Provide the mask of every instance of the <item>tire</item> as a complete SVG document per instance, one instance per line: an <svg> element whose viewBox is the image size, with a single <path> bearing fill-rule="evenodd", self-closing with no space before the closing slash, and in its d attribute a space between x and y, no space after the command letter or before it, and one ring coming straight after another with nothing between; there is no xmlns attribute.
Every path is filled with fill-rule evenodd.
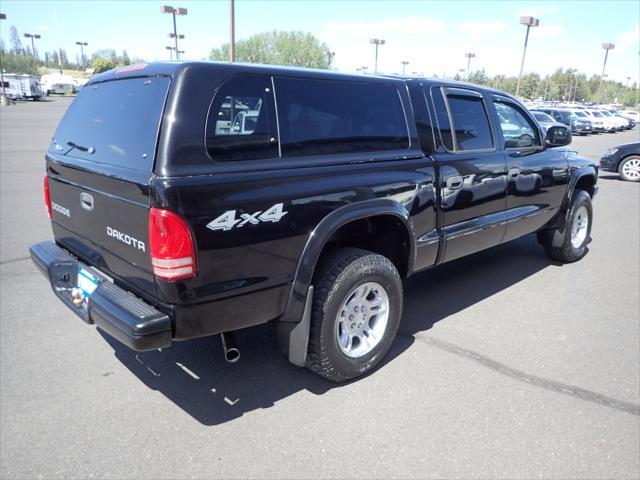
<svg viewBox="0 0 640 480"><path fill-rule="evenodd" d="M591 198L589 194L582 190L576 190L573 196L567 221L564 231L561 246L555 247L551 244L556 230L551 231L549 235L539 235L538 237L543 246L548 257L554 260L566 263L575 262L585 256L588 251L587 246L591 239L590 235L593 216L593 212ZM586 219L586 225L583 223Z"/></svg>
<svg viewBox="0 0 640 480"><path fill-rule="evenodd" d="M623 159L620 163L618 167L618 172L621 178L626 181L635 182L640 182L640 156L633 155Z"/></svg>
<svg viewBox="0 0 640 480"><path fill-rule="evenodd" d="M356 248L341 248L328 253L321 260L314 276L315 289L311 319L307 360L307 368L333 382L342 382L367 374L378 365L389 349L397 333L402 311L403 295L401 279L393 263L386 257ZM370 288L369 293L363 297L359 296ZM386 313L380 309L386 304Z"/></svg>

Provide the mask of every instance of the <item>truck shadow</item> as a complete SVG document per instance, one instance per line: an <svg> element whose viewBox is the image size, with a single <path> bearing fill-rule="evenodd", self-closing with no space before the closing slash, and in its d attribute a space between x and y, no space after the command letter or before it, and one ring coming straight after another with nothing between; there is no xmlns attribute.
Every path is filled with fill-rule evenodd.
<svg viewBox="0 0 640 480"><path fill-rule="evenodd" d="M108 335L100 332L119 360L148 387L161 393L199 422L209 426L227 422L254 410L272 407L279 400L304 390L319 396L333 388L340 388L348 384L335 385L304 369L290 365L276 350L270 324L235 333L242 357L238 363L228 365L224 360L221 344L218 336L176 343L169 349L140 353L132 351ZM415 342L414 334L429 329L436 323L495 294L553 264L545 255L533 236L523 238L462 259L457 260L413 276L405 285L405 307L399 334L381 368L408 349Z"/></svg>

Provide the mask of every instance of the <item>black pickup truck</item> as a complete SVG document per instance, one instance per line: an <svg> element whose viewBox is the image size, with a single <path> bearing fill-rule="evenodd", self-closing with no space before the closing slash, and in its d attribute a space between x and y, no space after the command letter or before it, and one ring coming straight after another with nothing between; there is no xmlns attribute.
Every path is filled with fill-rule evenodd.
<svg viewBox="0 0 640 480"><path fill-rule="evenodd" d="M141 64L100 74L89 81L65 113L46 154L45 196L55 240L32 245L31 256L48 278L56 295L81 317L133 349L145 350L169 347L172 342L221 333L228 361L239 358L232 331L273 321L277 345L293 364L306 367L335 382L363 375L378 364L394 340L403 308L403 280L416 272L535 232L550 258L569 263L586 255L592 221L592 199L597 191L597 164L560 148L571 141L571 131L562 126L543 131L520 102L503 92L474 85L433 79L338 74L334 72L264 66L200 62Z"/></svg>

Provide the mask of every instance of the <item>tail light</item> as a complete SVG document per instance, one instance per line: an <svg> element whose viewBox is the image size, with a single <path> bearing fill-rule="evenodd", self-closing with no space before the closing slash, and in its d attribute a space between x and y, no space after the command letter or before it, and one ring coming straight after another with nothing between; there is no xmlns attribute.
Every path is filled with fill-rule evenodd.
<svg viewBox="0 0 640 480"><path fill-rule="evenodd" d="M49 179L48 175L45 175L44 178L43 188L44 194L44 200L47 211L50 220L52 217L51 204L49 186Z"/></svg>
<svg viewBox="0 0 640 480"><path fill-rule="evenodd" d="M196 273L195 244L189 227L183 219L174 213L163 209L152 208L149 217L149 239L151 260L154 274L158 277L167 280L179 280L194 277Z"/></svg>

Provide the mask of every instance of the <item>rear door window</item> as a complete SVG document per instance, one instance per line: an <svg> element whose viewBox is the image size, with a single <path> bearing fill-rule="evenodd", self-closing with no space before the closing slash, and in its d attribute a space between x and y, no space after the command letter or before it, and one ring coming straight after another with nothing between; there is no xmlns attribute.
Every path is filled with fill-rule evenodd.
<svg viewBox="0 0 640 480"><path fill-rule="evenodd" d="M274 79L275 84L282 153L283 157L333 154L404 149L409 148L409 134L404 112L399 93L394 85L382 83L354 82L280 77Z"/></svg>
<svg viewBox="0 0 640 480"><path fill-rule="evenodd" d="M275 157L279 157L277 127L275 116L271 79L267 76L241 75L228 80L219 88L214 97L209 111L206 128L206 147L209 154L216 161L250 160Z"/></svg>
<svg viewBox="0 0 640 480"><path fill-rule="evenodd" d="M484 150L493 149L493 140L488 117L482 96L452 93L447 93L447 100L453 124L455 146L456 151Z"/></svg>
<svg viewBox="0 0 640 480"><path fill-rule="evenodd" d="M52 152L110 165L148 172L152 171L160 122L170 81L169 77L154 77L150 78L131 78L104 82L85 86L67 110L54 136L51 146Z"/></svg>

